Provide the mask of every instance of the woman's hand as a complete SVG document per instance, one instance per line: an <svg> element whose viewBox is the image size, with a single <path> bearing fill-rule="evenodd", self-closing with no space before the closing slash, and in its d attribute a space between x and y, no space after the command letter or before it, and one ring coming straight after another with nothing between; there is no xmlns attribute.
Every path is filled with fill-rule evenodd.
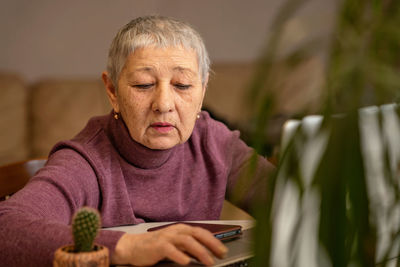
<svg viewBox="0 0 400 267"><path fill-rule="evenodd" d="M227 252L227 249L220 240L216 239L209 231L198 227L194 227L183 224L178 224L161 229L157 231L140 234L124 234L117 243L116 248L111 260L111 264L130 264L138 266L146 266L153 265L164 259L168 259L182 265L188 264L191 260L190 256L194 257L206 265L212 265L214 261L212 254L220 258L224 257Z"/></svg>

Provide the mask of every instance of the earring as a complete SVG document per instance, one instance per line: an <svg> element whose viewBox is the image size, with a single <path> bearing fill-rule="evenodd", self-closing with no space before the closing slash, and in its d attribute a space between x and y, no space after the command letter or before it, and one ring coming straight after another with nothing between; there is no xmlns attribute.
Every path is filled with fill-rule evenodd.
<svg viewBox="0 0 400 267"><path fill-rule="evenodd" d="M198 113L196 117L198 120L200 117L200 113Z"/></svg>
<svg viewBox="0 0 400 267"><path fill-rule="evenodd" d="M117 120L119 119L118 112L117 114L114 110L114 119Z"/></svg>

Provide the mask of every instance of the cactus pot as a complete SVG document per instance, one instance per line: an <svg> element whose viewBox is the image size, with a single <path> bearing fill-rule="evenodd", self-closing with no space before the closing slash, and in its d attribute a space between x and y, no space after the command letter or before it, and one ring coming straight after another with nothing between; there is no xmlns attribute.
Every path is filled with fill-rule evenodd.
<svg viewBox="0 0 400 267"><path fill-rule="evenodd" d="M96 245L94 246L94 250L89 252L80 252L78 253L74 251L74 245L70 245L59 248L55 251L53 265L55 267L81 267L85 266L96 267L109 267L109 252L107 247Z"/></svg>

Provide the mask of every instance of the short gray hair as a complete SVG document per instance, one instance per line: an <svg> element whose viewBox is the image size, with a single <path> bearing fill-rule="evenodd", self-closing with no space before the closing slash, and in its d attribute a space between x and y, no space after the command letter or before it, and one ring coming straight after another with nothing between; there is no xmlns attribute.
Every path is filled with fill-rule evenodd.
<svg viewBox="0 0 400 267"><path fill-rule="evenodd" d="M187 49L192 49L196 52L199 66L199 69L203 85L205 85L208 76L210 63L209 57L203 41L199 33L188 24L172 18L159 16L144 16L133 20L120 29L111 44L108 57L107 70L115 87L117 87L119 76L125 64L127 57L137 49L150 46L154 46L162 48L173 46L182 46Z"/></svg>

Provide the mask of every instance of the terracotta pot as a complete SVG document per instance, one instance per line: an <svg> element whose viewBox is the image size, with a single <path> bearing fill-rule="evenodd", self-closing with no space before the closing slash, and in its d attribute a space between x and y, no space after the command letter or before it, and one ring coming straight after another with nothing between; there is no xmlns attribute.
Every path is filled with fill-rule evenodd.
<svg viewBox="0 0 400 267"><path fill-rule="evenodd" d="M74 245L69 245L60 248L55 251L53 265L55 267L74 267L87 266L96 267L94 266L101 267L109 267L109 252L107 248L102 246L96 245L94 246L94 250L90 252L82 252L78 253L74 252Z"/></svg>

